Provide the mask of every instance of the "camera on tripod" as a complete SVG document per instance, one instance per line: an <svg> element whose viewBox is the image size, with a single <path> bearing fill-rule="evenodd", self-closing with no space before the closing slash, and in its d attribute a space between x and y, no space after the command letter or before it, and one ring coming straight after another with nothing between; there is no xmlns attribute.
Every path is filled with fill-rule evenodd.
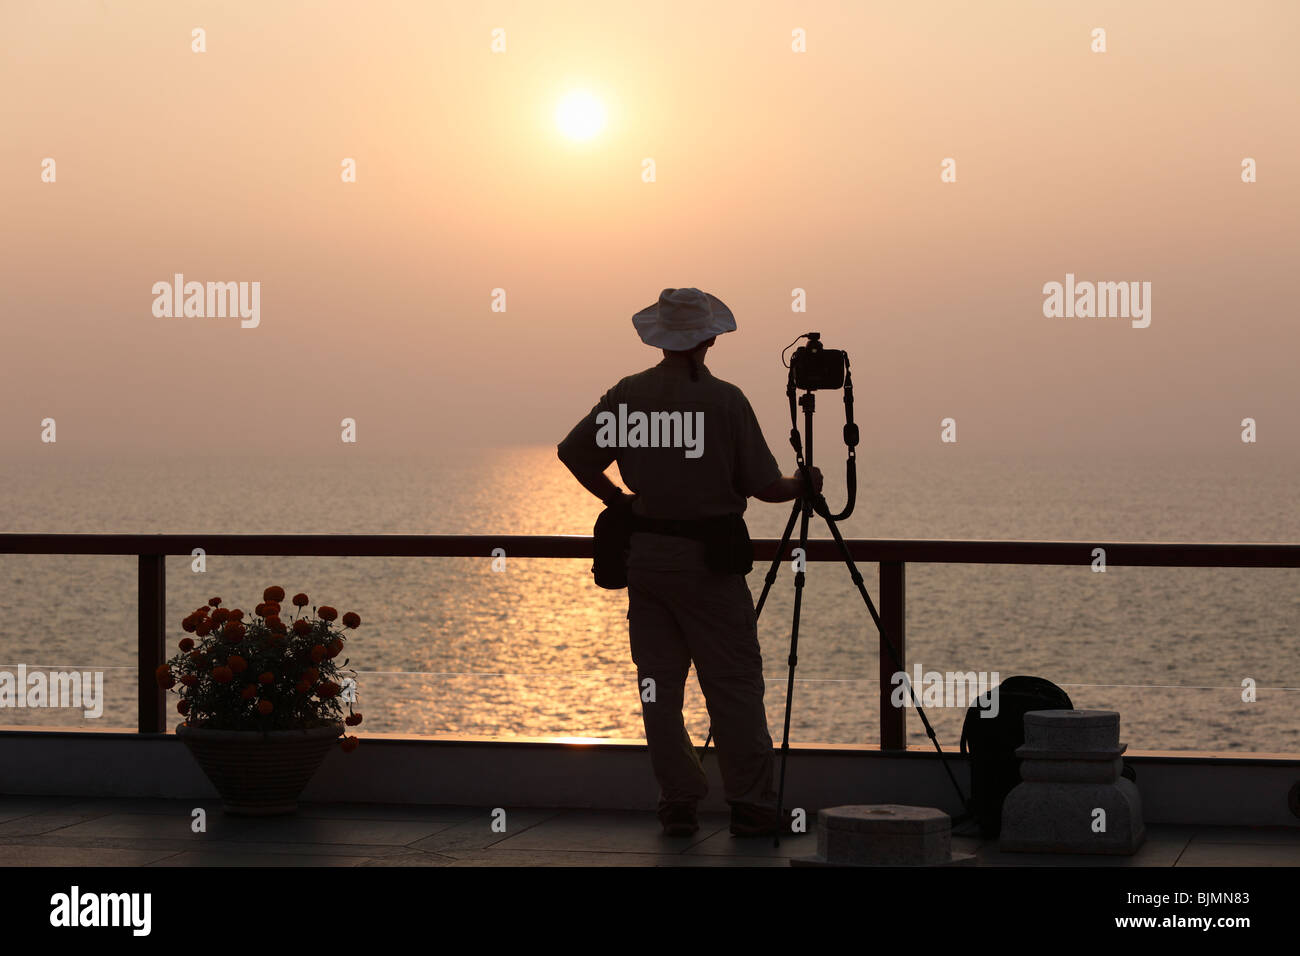
<svg viewBox="0 0 1300 956"><path fill-rule="evenodd" d="M761 614L780 567L790 554L788 550L795 524L799 523L798 553L807 554L809 521L813 513L825 520L842 557L880 635L882 645L901 669L900 655L869 594L850 548L835 523L850 517L856 502L856 447L859 442L859 430L853 419L854 399L850 362L846 351L823 348L818 332L807 332L794 340L807 339L807 344L796 349L789 361L786 390L791 423L790 440L800 472L805 475L812 464L813 420L816 404L815 391L843 389L845 416L843 436L847 451L846 475L847 497L844 509L832 515L822 493L796 498L755 608L757 614ZM777 801L778 818L784 806L786 763L789 750L790 723L805 571L799 570L794 576L795 594L786 693L784 730L781 746L781 767ZM947 762L944 752L912 686L907 683L911 699L963 807L969 805L963 791ZM806 459L796 410L802 409L808 454ZM795 342L782 349L783 366L786 354ZM805 394L797 397L796 390L803 389Z"/></svg>
<svg viewBox="0 0 1300 956"><path fill-rule="evenodd" d="M790 366L795 387L804 390L815 390L840 389L845 385L846 353L842 350L827 349L822 346L819 332L806 333L808 344L797 348L791 357Z"/></svg>

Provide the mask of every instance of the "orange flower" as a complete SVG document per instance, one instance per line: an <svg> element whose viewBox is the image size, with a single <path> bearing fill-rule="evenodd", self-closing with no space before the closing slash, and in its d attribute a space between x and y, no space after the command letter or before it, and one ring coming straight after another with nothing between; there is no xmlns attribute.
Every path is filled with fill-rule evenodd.
<svg viewBox="0 0 1300 956"><path fill-rule="evenodd" d="M271 671L265 671L258 676L259 683L264 684L272 684L275 678Z"/></svg>
<svg viewBox="0 0 1300 956"><path fill-rule="evenodd" d="M241 691L241 698L245 700L251 699L257 692L257 687L253 684L246 684Z"/></svg>
<svg viewBox="0 0 1300 956"><path fill-rule="evenodd" d="M200 638L208 636L211 632L213 627L209 621L205 618L198 622L195 629L195 632Z"/></svg>
<svg viewBox="0 0 1300 956"><path fill-rule="evenodd" d="M292 602L296 607L305 607L309 602L309 597L304 593L299 593L294 595Z"/></svg>
<svg viewBox="0 0 1300 956"><path fill-rule="evenodd" d="M229 619L230 613L228 609L223 608L219 608L213 612L210 618L213 624L220 625Z"/></svg>
<svg viewBox="0 0 1300 956"><path fill-rule="evenodd" d="M296 685L296 690L301 694L306 694L310 692L312 685L313 684L305 679L301 679Z"/></svg>
<svg viewBox="0 0 1300 956"><path fill-rule="evenodd" d="M187 652L193 650L195 643L193 639L186 637L181 640L178 645L181 650Z"/></svg>
<svg viewBox="0 0 1300 956"><path fill-rule="evenodd" d="M168 689L174 686L176 682L175 677L172 675L168 666L164 664L157 668L155 672L156 680L160 688Z"/></svg>
<svg viewBox="0 0 1300 956"><path fill-rule="evenodd" d="M198 676L191 674L187 674L180 677L180 682L187 687L191 687L198 683Z"/></svg>
<svg viewBox="0 0 1300 956"><path fill-rule="evenodd" d="M346 612L342 618L342 622L345 627L352 629L358 628L361 622L359 615L354 612Z"/></svg>
<svg viewBox="0 0 1300 956"><path fill-rule="evenodd" d="M336 638L331 641L327 648L327 653L328 657L333 658L343 651L344 643L341 638Z"/></svg>
<svg viewBox="0 0 1300 956"><path fill-rule="evenodd" d="M191 705L189 700L182 699L178 702L177 707L178 712L183 715L188 714Z"/></svg>
<svg viewBox="0 0 1300 956"><path fill-rule="evenodd" d="M227 684L233 679L233 672L231 668L227 666L222 665L214 668L212 672L213 679L218 683Z"/></svg>
<svg viewBox="0 0 1300 956"><path fill-rule="evenodd" d="M272 632L278 635L283 635L287 633L287 627L282 620L277 617L271 617L267 619L267 625Z"/></svg>
<svg viewBox="0 0 1300 956"><path fill-rule="evenodd" d="M323 645L317 644L310 649L310 658L314 663L318 663L326 656L326 649Z"/></svg>
<svg viewBox="0 0 1300 956"><path fill-rule="evenodd" d="M265 616L266 604L267 603L263 602L258 604L255 608L255 615L260 617Z"/></svg>
<svg viewBox="0 0 1300 956"><path fill-rule="evenodd" d="M330 606L323 606L318 609L317 613L319 618L326 621L333 621L338 617L338 613L336 609Z"/></svg>
<svg viewBox="0 0 1300 956"><path fill-rule="evenodd" d="M187 632L192 633L195 631L197 624L196 616L189 616L183 619L182 624L183 629Z"/></svg>
<svg viewBox="0 0 1300 956"><path fill-rule="evenodd" d="M345 723L349 726L354 726L358 725L362 722L363 716L360 712L349 714L345 719Z"/></svg>
<svg viewBox="0 0 1300 956"><path fill-rule="evenodd" d="M242 621L246 613L241 609L235 608L230 613L230 620Z"/></svg>
<svg viewBox="0 0 1300 956"><path fill-rule="evenodd" d="M303 672L302 679L314 685L319 678L320 675L319 668L312 667Z"/></svg>
<svg viewBox="0 0 1300 956"><path fill-rule="evenodd" d="M301 636L311 632L312 626L307 620L301 618L293 622L293 629L296 634Z"/></svg>
<svg viewBox="0 0 1300 956"><path fill-rule="evenodd" d="M227 664L234 674L244 671L247 667L247 662L242 656L236 655L232 655L227 659Z"/></svg>
<svg viewBox="0 0 1300 956"><path fill-rule="evenodd" d="M242 622L236 621L230 621L226 623L222 633L223 638L230 643L238 643L242 641L246 633L246 627Z"/></svg>
<svg viewBox="0 0 1300 956"><path fill-rule="evenodd" d="M352 752L358 747L359 741L357 737L353 736L346 736L341 742L341 749L345 752Z"/></svg>
<svg viewBox="0 0 1300 956"><path fill-rule="evenodd" d="M269 617L273 617L278 616L281 609L280 603L273 601L271 602L267 602L263 605L264 609L264 616Z"/></svg>
<svg viewBox="0 0 1300 956"><path fill-rule="evenodd" d="M160 679L170 674L170 668L168 664L163 664L156 667L155 674L156 678Z"/></svg>
<svg viewBox="0 0 1300 956"><path fill-rule="evenodd" d="M339 693L341 689L340 685L332 681L325 681L320 684L317 690L318 695L322 698L326 699L334 697Z"/></svg>
<svg viewBox="0 0 1300 956"><path fill-rule="evenodd" d="M220 606L223 600L219 597L210 598L208 604L215 608Z"/></svg>
<svg viewBox="0 0 1300 956"><path fill-rule="evenodd" d="M196 609L193 613L195 617L201 617L205 616L209 613L210 609L206 604Z"/></svg>
<svg viewBox="0 0 1300 956"><path fill-rule="evenodd" d="M263 715L268 715L274 710L273 703L267 699L261 699L258 704L259 713Z"/></svg>
<svg viewBox="0 0 1300 956"><path fill-rule="evenodd" d="M199 669L205 668L208 662L205 654L199 650L190 651L190 658Z"/></svg>
<svg viewBox="0 0 1300 956"><path fill-rule="evenodd" d="M278 602L283 600L285 596L285 592L283 588L278 586L272 586L265 589L263 596L264 601L273 602Z"/></svg>

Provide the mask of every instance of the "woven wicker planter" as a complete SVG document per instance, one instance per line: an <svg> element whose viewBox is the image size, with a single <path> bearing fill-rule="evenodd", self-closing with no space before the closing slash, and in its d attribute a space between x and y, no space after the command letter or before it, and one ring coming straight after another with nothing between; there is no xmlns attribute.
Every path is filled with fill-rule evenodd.
<svg viewBox="0 0 1300 956"><path fill-rule="evenodd" d="M298 798L344 729L342 722L316 728L267 732L215 730L179 725L176 731L220 794L226 813L261 816L296 812Z"/></svg>

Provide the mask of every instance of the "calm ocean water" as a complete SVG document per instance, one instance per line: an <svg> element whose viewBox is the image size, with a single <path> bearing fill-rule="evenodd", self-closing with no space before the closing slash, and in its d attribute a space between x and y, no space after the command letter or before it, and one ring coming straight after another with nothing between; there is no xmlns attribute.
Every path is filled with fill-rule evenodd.
<svg viewBox="0 0 1300 956"><path fill-rule="evenodd" d="M908 657L927 671L981 671L1044 676L1065 687L1077 707L1116 709L1122 713L1123 739L1135 749L1211 749L1300 753L1300 576L1289 570L1150 569L911 565L908 569ZM180 639L180 618L211 596L251 609L269 583L360 614L364 622L349 649L360 676L362 731L640 738L639 702L627 646L625 593L595 589L587 562L508 558L505 572L493 573L488 559L210 558L202 575L180 557L168 559L168 617ZM72 460L54 450L45 462L0 462L0 530L52 532L294 532L589 533L599 504L578 487L547 447L460 452L446 459L338 457L284 460L214 458ZM1292 465L1242 456L1236 461L1086 461L1076 464L974 459L954 454L861 461L859 509L841 528L850 537L1223 541L1300 541ZM131 726L134 720L135 562L133 557L0 556L0 667L104 668L106 704L102 719L86 721L68 710L3 710L0 724ZM867 743L878 740L876 634L842 564L811 565L802 627L792 737L797 742ZM784 571L760 621L771 731L779 741L792 592L791 575ZM789 506L752 503L747 516L754 536L779 536ZM946 749L957 746L962 710L938 707L927 710ZM708 716L692 677L687 724L702 741ZM831 506L843 503L842 462L824 466ZM926 743L919 720L909 714L911 742ZM1242 681L1256 682L1258 701L1242 702ZM879 596L874 565L862 567L874 598ZM757 595L765 567L748 579Z"/></svg>

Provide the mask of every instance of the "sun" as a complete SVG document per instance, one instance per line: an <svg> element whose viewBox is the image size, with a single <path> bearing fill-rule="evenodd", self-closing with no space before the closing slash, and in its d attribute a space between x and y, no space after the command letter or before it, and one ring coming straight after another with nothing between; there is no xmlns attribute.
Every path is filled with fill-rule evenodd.
<svg viewBox="0 0 1300 956"><path fill-rule="evenodd" d="M555 115L556 123L561 132L567 137L574 140L588 140L601 131L605 124L605 109L600 100L585 90L576 90L565 95L558 104Z"/></svg>

